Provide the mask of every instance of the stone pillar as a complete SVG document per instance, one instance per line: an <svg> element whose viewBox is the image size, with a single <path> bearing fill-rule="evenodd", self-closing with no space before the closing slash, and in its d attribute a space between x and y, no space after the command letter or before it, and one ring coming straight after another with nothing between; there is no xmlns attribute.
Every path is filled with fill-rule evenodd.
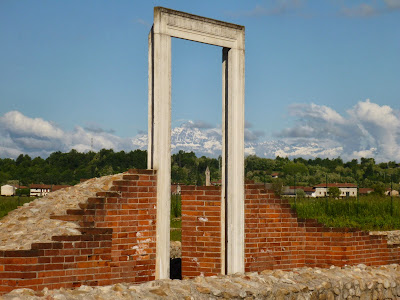
<svg viewBox="0 0 400 300"><path fill-rule="evenodd" d="M205 185L207 186L211 186L210 173L209 167L207 166L205 173L206 180Z"/></svg>
<svg viewBox="0 0 400 300"><path fill-rule="evenodd" d="M156 279L162 279L169 278L170 259L169 255L170 243L170 206L171 200L170 196L171 192L171 37L163 32L163 28L167 25L163 21L159 13L155 13L154 18L154 24L149 38L152 57L149 66L149 82L152 82L149 86L149 111L149 141L148 168L157 170L157 222L156 239L157 243L156 250Z"/></svg>
<svg viewBox="0 0 400 300"><path fill-rule="evenodd" d="M222 217L225 235L225 269L227 274L240 272L244 272L244 75L244 34L241 39L238 39L237 48L223 49L223 144L223 153L222 158L224 167L222 181L224 184L222 191L222 197L224 204L224 216Z"/></svg>

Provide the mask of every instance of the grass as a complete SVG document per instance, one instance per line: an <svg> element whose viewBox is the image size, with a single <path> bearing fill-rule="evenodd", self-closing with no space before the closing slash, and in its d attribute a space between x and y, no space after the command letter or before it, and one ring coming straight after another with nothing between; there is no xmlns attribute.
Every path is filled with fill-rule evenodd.
<svg viewBox="0 0 400 300"><path fill-rule="evenodd" d="M181 241L182 239L181 234L182 236L181 225L182 227L181 212L181 196L179 195L171 195L171 215L170 228L171 226L170 235L170 240L173 241Z"/></svg>
<svg viewBox="0 0 400 300"><path fill-rule="evenodd" d="M12 197L8 197L0 196L0 218L2 218L8 214L11 211L15 209L19 206L21 206L25 203L31 202L33 200L37 198L33 197L29 197L25 196L17 197L19 196Z"/></svg>
<svg viewBox="0 0 400 300"><path fill-rule="evenodd" d="M297 212L299 218L310 219L315 219L329 227L338 227L357 228L363 230L391 230L400 229L400 199L397 197L393 197L393 204L389 196L381 196L370 195L366 196L361 196L357 202L357 198L339 199L323 198L319 199L303 198L298 199L294 205L294 199L290 199L291 205Z"/></svg>

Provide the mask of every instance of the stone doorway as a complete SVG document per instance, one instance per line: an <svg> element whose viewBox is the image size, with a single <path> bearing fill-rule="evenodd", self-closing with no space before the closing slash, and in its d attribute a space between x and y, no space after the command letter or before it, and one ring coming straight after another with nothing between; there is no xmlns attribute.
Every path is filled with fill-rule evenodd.
<svg viewBox="0 0 400 300"><path fill-rule="evenodd" d="M202 17L161 7L154 7L154 23L149 36L149 59L148 154L148 168L157 170L157 222L156 279L169 278L170 226L169 222L170 210L171 170L171 37L179 38L222 47L222 142L222 161L221 218L221 274L229 274L239 272L244 272L244 74L245 38L243 26Z"/></svg>

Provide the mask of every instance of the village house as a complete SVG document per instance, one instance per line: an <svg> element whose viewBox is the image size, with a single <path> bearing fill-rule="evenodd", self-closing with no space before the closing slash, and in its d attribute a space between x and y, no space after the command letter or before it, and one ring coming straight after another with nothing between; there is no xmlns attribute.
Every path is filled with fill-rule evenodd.
<svg viewBox="0 0 400 300"><path fill-rule="evenodd" d="M33 197L41 197L45 196L49 193L63 188L70 187L70 185L57 185L37 184L31 184L30 187L30 196Z"/></svg>
<svg viewBox="0 0 400 300"><path fill-rule="evenodd" d="M399 192L398 191L393 189L393 190L389 188L387 190L386 188L385 195L390 196L399 196Z"/></svg>
<svg viewBox="0 0 400 300"><path fill-rule="evenodd" d="M318 185L314 186L315 192L315 197L322 197L329 196L329 188L331 187L335 187L339 188L340 192L340 197L356 197L357 195L357 185L350 183L331 183L325 184L327 183L323 183Z"/></svg>
<svg viewBox="0 0 400 300"><path fill-rule="evenodd" d="M52 186L51 185L41 184L31 184L30 187L30 196L33 197L41 197L46 195L51 192L52 188Z"/></svg>

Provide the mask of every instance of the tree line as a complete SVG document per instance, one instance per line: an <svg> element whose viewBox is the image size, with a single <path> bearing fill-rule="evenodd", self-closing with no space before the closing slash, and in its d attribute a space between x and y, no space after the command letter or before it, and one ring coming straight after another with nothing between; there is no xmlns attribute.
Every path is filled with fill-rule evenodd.
<svg viewBox="0 0 400 300"><path fill-rule="evenodd" d="M394 161L378 163L372 158L354 159L345 163L340 157L334 159L324 158L305 159L301 158L292 159L280 157L273 159L250 155L245 158L245 170L246 178L259 182L274 182L271 174L278 173L279 179L284 185L311 186L327 182L344 182L357 184L361 187L380 189L387 188L393 181L393 188L398 189L400 178L400 165ZM147 169L147 150L136 150L128 152L123 151L115 152L111 149L103 149L98 152L92 152L82 153L75 150L65 153L55 152L45 159L38 157L32 159L29 155L22 154L15 159L5 158L0 160L0 184L4 184L10 181L19 181L21 185L28 185L32 183L57 184L66 184L73 185L85 179L123 172L132 168ZM205 171L208 166L211 173L211 181L217 182L221 177L221 158L197 157L194 152L181 151L171 156L171 179L173 183L205 185Z"/></svg>

